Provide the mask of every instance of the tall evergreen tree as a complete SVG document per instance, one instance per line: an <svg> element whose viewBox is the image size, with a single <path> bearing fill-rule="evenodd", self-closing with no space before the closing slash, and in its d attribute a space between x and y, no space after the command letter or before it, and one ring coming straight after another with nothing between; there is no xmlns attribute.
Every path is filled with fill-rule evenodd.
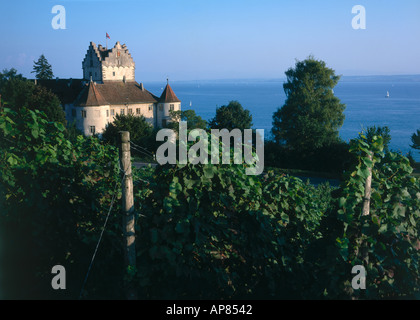
<svg viewBox="0 0 420 320"><path fill-rule="evenodd" d="M34 61L34 65L33 70L31 73L35 73L36 75L36 79L43 79L41 80L47 79L51 79L54 77L52 69L52 67L48 62L48 61L44 55L42 54L38 60Z"/></svg>
<svg viewBox="0 0 420 320"><path fill-rule="evenodd" d="M325 62L317 60L310 56L306 60L297 62L295 68L291 68L286 72L287 80L283 86L287 98L284 106L276 111L273 116L273 125L272 132L274 139L277 143L284 144L291 149L298 150L311 150L329 145L339 140L339 129L342 125L344 120L344 113L345 105L341 103L339 99L334 96L333 89L341 77L336 75L334 70L327 67Z"/></svg>

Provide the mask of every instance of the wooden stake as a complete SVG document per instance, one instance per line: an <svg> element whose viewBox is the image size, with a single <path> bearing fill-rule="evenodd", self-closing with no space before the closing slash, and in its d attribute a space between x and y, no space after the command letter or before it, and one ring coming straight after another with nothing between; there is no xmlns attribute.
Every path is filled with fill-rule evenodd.
<svg viewBox="0 0 420 320"><path fill-rule="evenodd" d="M369 168L369 175L366 180L365 185L365 190L363 206L363 210L362 212L363 216L368 216L370 213L370 203L371 195L372 189L371 191L372 177L372 169L374 168ZM371 153L368 158L372 161L373 157Z"/></svg>
<svg viewBox="0 0 420 320"><path fill-rule="evenodd" d="M122 131L120 134L121 147L120 152L120 157L121 167L125 174L122 186L122 200L123 222L124 242L125 264L128 268L136 268L135 232L134 202L132 172L131 163L130 140L130 133L126 131ZM126 293L129 300L132 300L138 298L134 290L131 285L128 285Z"/></svg>

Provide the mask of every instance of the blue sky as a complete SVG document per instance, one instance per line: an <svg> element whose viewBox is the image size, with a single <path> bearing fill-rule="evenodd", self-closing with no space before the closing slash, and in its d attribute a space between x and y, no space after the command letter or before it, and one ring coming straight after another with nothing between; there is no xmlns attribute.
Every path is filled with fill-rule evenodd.
<svg viewBox="0 0 420 320"><path fill-rule="evenodd" d="M322 1L306 0L293 1L269 0L152 0L145 1L131 0L28 0L0 1L0 24L0 70L14 67L26 77L32 77L33 61L43 53L52 65L55 76L62 78L82 78L81 64L90 41L105 45L105 33L109 33L108 47L113 46L117 40L126 44L136 63L136 78L137 82L160 80L168 78L175 80L190 80L244 78L282 78L287 69L294 66L296 59L302 60L311 54L324 61L339 74L352 75L420 74L420 0L326 0ZM363 5L366 9L366 30L353 30L351 23L354 16L351 11L354 5ZM51 10L54 5L63 5L66 10L66 30L54 30L51 25L54 15Z"/></svg>

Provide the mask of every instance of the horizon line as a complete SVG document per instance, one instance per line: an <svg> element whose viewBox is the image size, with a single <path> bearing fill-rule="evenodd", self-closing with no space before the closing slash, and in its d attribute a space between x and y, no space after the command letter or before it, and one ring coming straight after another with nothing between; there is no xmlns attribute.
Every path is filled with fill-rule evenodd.
<svg viewBox="0 0 420 320"><path fill-rule="evenodd" d="M277 81L287 79L284 75L283 77L274 77L276 78L266 77L232 78L204 78L200 79L178 80L172 80L169 82L185 82L208 81ZM420 73L418 74L400 74L382 75L378 74L364 75L350 75L338 74L339 76L348 78L353 77L363 78L374 77L380 77L384 78L389 77L420 77ZM63 79L71 79L75 80L84 78L78 77L75 78L71 77L55 77L50 80ZM140 81L134 80L139 83L142 82L166 82L166 78L161 80L146 80ZM29 80L35 80L35 78L26 78Z"/></svg>

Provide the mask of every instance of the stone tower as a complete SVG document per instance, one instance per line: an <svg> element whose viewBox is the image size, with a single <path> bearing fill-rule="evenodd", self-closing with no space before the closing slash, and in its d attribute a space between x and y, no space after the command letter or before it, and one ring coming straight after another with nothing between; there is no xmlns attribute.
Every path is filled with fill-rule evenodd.
<svg viewBox="0 0 420 320"><path fill-rule="evenodd" d="M177 97L169 84L169 80L167 78L167 84L161 96L158 101L157 116L157 127L165 127L171 120L170 111L177 111L181 110L181 101Z"/></svg>
<svg viewBox="0 0 420 320"><path fill-rule="evenodd" d="M83 72L83 77L86 81L91 79L96 82L103 83L107 81L124 81L131 82L135 81L135 64L125 44L121 45L118 41L112 49L108 49L100 45L96 46L96 43L91 42L82 64Z"/></svg>

